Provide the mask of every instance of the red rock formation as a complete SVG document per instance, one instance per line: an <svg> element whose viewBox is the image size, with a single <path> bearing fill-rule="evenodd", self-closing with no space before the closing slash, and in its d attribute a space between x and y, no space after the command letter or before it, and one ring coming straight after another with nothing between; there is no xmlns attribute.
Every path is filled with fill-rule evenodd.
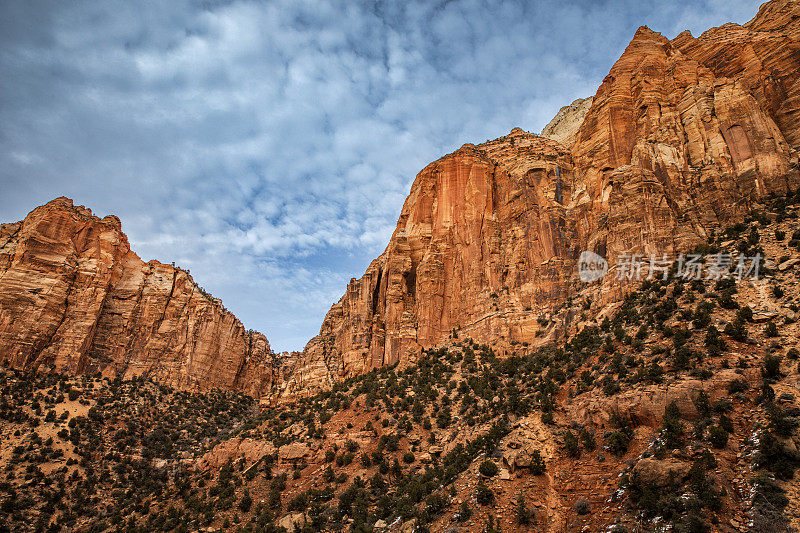
<svg viewBox="0 0 800 533"><path fill-rule="evenodd" d="M87 208L74 206L70 199L60 198L32 211L22 222L1 225L0 234L0 357L18 368L54 368L72 373L97 372L117 376L147 375L179 387L222 387L242 390L257 396L271 392L275 384L273 365L274 355L266 338L257 332L247 331L236 317L197 286L186 271L154 261L145 263L132 251L116 217L96 218Z"/></svg>
<svg viewBox="0 0 800 533"><path fill-rule="evenodd" d="M696 40L685 32L672 41L642 26L595 95L571 147L515 129L508 136L477 146L467 145L423 169L416 178L386 251L370 265L362 279L352 279L343 298L328 312L318 336L310 341L288 388L306 390L385 364L412 361L421 349L447 340L453 332L496 344L535 340L540 319L564 304L581 285L575 281L575 261L581 250L590 249L613 260L621 253L673 253L705 240L712 231L742 217L762 195L800 186L798 174L798 63L800 2L777 0L763 6L754 20L742 26L730 24L708 31ZM619 296L624 289L609 276L588 290L605 302Z"/></svg>
<svg viewBox="0 0 800 533"><path fill-rule="evenodd" d="M75 372L103 372L116 375L146 374L182 387L230 387L261 396L302 394L380 365L412 362L422 348L433 346L456 334L503 346L551 338L568 327L569 312L556 329L549 320L560 308L571 309L576 297L609 303L626 290L610 276L588 287L576 280L576 260L582 250L592 250L614 261L622 253L673 253L705 240L714 230L742 217L763 195L798 187L800 3L790 0L772 0L746 25L727 24L695 38L685 32L671 41L642 26L592 98L589 109L570 114L568 130L551 132L570 146L514 128L508 136L476 146L466 145L419 172L388 246L359 280L353 279L301 356L276 357L262 335L246 331L237 319L195 285L187 272L152 261L145 265L131 250L115 216L101 220L63 198L33 211L23 222L3 226L0 232L0 356L23 368L50 366Z"/></svg>

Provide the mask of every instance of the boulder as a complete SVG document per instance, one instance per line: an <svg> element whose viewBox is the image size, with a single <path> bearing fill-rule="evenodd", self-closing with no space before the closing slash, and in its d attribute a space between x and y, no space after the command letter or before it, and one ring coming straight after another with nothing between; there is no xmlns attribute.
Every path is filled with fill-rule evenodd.
<svg viewBox="0 0 800 533"><path fill-rule="evenodd" d="M278 458L282 461L292 463L297 463L307 458L312 454L310 449L306 444L300 443L293 443L283 446L278 449Z"/></svg>
<svg viewBox="0 0 800 533"><path fill-rule="evenodd" d="M660 488L667 487L671 479L677 482L683 481L686 477L692 465L687 463L673 459L661 460L650 458L645 458L637 462L633 469L635 474L645 483L652 484Z"/></svg>
<svg viewBox="0 0 800 533"><path fill-rule="evenodd" d="M290 513L280 518L277 523L277 527L283 527L286 531L291 532L295 531L295 526L303 526L305 522L305 517L303 513L296 512L294 513Z"/></svg>

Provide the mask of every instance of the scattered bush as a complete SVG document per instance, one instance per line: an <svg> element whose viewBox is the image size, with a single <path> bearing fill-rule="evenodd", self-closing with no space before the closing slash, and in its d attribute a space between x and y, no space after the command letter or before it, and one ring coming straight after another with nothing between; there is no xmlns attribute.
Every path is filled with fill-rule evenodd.
<svg viewBox="0 0 800 533"><path fill-rule="evenodd" d="M740 378L733 380L729 383L728 390L730 394L734 394L743 392L748 391L749 387L747 383L744 379Z"/></svg>
<svg viewBox="0 0 800 533"><path fill-rule="evenodd" d="M764 332L766 337L771 337L769 338L777 337L779 334L776 324L773 322L771 322L767 324L767 325Z"/></svg>
<svg viewBox="0 0 800 533"><path fill-rule="evenodd" d="M546 470L546 466L544 461L538 449L532 452L532 457L531 462L530 471L532 475L542 475Z"/></svg>
<svg viewBox="0 0 800 533"><path fill-rule="evenodd" d="M581 515L585 515L591 513L591 505L589 501L584 498L580 498L575 502L574 507L577 514Z"/></svg>
<svg viewBox="0 0 800 533"><path fill-rule="evenodd" d="M729 436L728 431L719 426L712 426L709 430L708 437L709 443L715 448L721 449L726 447Z"/></svg>
<svg viewBox="0 0 800 533"><path fill-rule="evenodd" d="M517 501L516 508L516 521L521 525L526 525L530 523L533 517L533 512L528 508L523 494L519 494Z"/></svg>
<svg viewBox="0 0 800 533"><path fill-rule="evenodd" d="M486 460L480 464L479 469L479 473L483 476L489 478L494 476L497 474L498 470L497 464L490 460Z"/></svg>
<svg viewBox="0 0 800 533"><path fill-rule="evenodd" d="M476 489L476 499L479 504L484 505L489 505L493 503L495 499L495 496L492 490L482 481L480 481Z"/></svg>
<svg viewBox="0 0 800 533"><path fill-rule="evenodd" d="M763 362L762 371L763 376L767 379L775 379L779 378L781 374L780 371L781 358L778 356L769 353L765 355Z"/></svg>

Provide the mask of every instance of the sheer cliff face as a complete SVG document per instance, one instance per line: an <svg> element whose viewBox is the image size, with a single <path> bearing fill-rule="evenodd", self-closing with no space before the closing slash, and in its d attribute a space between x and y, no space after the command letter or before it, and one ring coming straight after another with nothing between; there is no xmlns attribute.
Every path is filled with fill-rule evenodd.
<svg viewBox="0 0 800 533"><path fill-rule="evenodd" d="M386 251L374 261L360 280L352 279L343 298L329 311L318 335L305 348L299 367L288 385L291 390L307 390L385 364L413 361L420 350L446 340L453 333L499 344L534 340L540 327L538 319L564 304L577 287L575 259L582 250L594 250L613 262L620 253L674 253L706 239L714 229L740 218L764 195L797 187L800 102L800 2L776 1L763 5L756 18L744 26L728 24L695 38L685 32L672 41L644 27L640 28L595 95L570 147L515 129L508 136L477 146L467 145L423 169L417 176ZM587 290L599 301L609 301L622 293L611 276Z"/></svg>
<svg viewBox="0 0 800 533"><path fill-rule="evenodd" d="M125 376L145 374L182 388L226 387L267 398L302 394L381 365L413 362L422 348L433 346L456 334L503 346L550 339L569 324L550 321L555 312L589 296L598 306L619 298L625 289L610 276L587 287L576 280L576 260L582 250L592 250L614 262L619 253L671 254L704 240L720 226L740 219L763 195L799 187L800 100L800 1L776 0L763 6L754 20L744 25L728 24L695 38L686 32L671 40L642 27L592 98L570 108L546 131L552 139L515 129L505 137L476 146L469 144L427 166L418 174L388 246L360 279L353 279L302 354L276 357L263 335L249 331L216 300L202 292L185 271L153 261L145 263L132 252L115 216L100 219L63 197L33 211L24 221L0 228L0 358L24 368L47 368Z"/></svg>
<svg viewBox="0 0 800 533"><path fill-rule="evenodd" d="M0 234L0 357L21 368L57 369L72 373L99 372L112 376L150 375L162 382L185 388L221 387L241 390L257 396L271 393L275 384L273 365L274 356L265 336L247 331L235 317L197 287L187 272L155 261L145 263L132 251L116 217L97 218L86 208L74 206L71 200L60 198L34 210L22 222L1 225Z"/></svg>

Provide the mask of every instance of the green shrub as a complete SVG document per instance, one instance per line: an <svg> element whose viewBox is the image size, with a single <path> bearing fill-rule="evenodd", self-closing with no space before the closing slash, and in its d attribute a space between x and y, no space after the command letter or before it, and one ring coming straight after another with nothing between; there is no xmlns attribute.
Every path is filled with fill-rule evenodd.
<svg viewBox="0 0 800 533"><path fill-rule="evenodd" d="M495 496L492 490L481 480L478 484L476 491L476 499L479 504L484 505L489 505L493 503L495 499Z"/></svg>
<svg viewBox="0 0 800 533"><path fill-rule="evenodd" d="M747 340L748 334L746 326L743 317L738 316L733 322L727 324L724 329L724 333L728 335L735 340L740 342L744 342Z"/></svg>
<svg viewBox="0 0 800 533"><path fill-rule="evenodd" d="M479 469L480 474L486 477L492 477L496 475L498 471L498 467L494 462L490 460L486 460L480 464Z"/></svg>
<svg viewBox="0 0 800 533"><path fill-rule="evenodd" d="M709 430L708 437L709 443L715 448L721 449L725 447L727 443L729 436L728 432L720 426L712 426Z"/></svg>
<svg viewBox="0 0 800 533"><path fill-rule="evenodd" d="M472 514L472 510L470 506L467 501L463 501L456 518L460 523L467 522L471 518Z"/></svg>
<svg viewBox="0 0 800 533"><path fill-rule="evenodd" d="M744 306L737 311L736 317L748 322L752 321L753 315L752 309L748 306Z"/></svg>
<svg viewBox="0 0 800 533"><path fill-rule="evenodd" d="M798 425L798 421L793 417L789 416L786 410L771 402L767 407L767 413L770 424L770 428L777 436L784 438L788 438L793 435Z"/></svg>
<svg viewBox="0 0 800 533"><path fill-rule="evenodd" d="M633 436L633 431L630 425L630 421L627 416L614 412L611 417L611 425L618 429L613 431L606 433L605 438L607 447L611 453L621 456L626 453Z"/></svg>
<svg viewBox="0 0 800 533"><path fill-rule="evenodd" d="M249 511L251 507L252 503L252 498L248 490L245 490L243 495L238 505L240 510L245 513Z"/></svg>
<svg viewBox="0 0 800 533"><path fill-rule="evenodd" d="M523 494L519 494L517 499L516 510L516 521L521 525L526 525L530 523L533 516L533 512L528 507L526 503L525 498Z"/></svg>
<svg viewBox="0 0 800 533"><path fill-rule="evenodd" d="M609 375L606 375L602 381L602 385L604 394L608 396L612 396L617 393L621 390L619 383Z"/></svg>
<svg viewBox="0 0 800 533"><path fill-rule="evenodd" d="M775 323L773 322L769 322L765 328L764 332L766 337L771 337L769 338L777 337L779 334L778 329Z"/></svg>
<svg viewBox="0 0 800 533"><path fill-rule="evenodd" d="M580 438L583 444L584 449L590 452L596 449L596 442L594 436L587 428L583 427L580 432Z"/></svg>
<svg viewBox="0 0 800 533"><path fill-rule="evenodd" d="M779 378L781 374L780 371L781 358L778 356L769 353L765 355L762 368L762 372L763 376L767 379L775 379Z"/></svg>
<svg viewBox="0 0 800 533"><path fill-rule="evenodd" d="M434 516L438 515L446 508L448 503L445 497L438 493L434 493L429 495L426 499L426 511L429 515Z"/></svg>
<svg viewBox="0 0 800 533"><path fill-rule="evenodd" d="M667 449L674 449L681 446L683 437L683 427L680 420L681 414L676 402L672 401L667 407L663 416L662 423L662 429L661 436Z"/></svg>
<svg viewBox="0 0 800 533"><path fill-rule="evenodd" d="M580 454L580 449L577 437L568 429L564 434L564 443L567 453L571 457L578 457Z"/></svg>
<svg viewBox="0 0 800 533"><path fill-rule="evenodd" d="M532 475L542 475L546 470L546 466L544 461L538 449L532 452L532 457L531 462L530 471Z"/></svg>
<svg viewBox="0 0 800 533"><path fill-rule="evenodd" d="M728 390L730 394L734 394L747 391L749 387L747 383L744 379L740 378L733 380L729 383Z"/></svg>
<svg viewBox="0 0 800 533"><path fill-rule="evenodd" d="M707 417L710 413L712 408L709 396L705 391L700 391L697 398L693 402L699 414L703 417Z"/></svg>
<svg viewBox="0 0 800 533"><path fill-rule="evenodd" d="M720 355L727 347L719 331L715 326L712 325L708 327L704 343L708 350L709 354L714 355Z"/></svg>

